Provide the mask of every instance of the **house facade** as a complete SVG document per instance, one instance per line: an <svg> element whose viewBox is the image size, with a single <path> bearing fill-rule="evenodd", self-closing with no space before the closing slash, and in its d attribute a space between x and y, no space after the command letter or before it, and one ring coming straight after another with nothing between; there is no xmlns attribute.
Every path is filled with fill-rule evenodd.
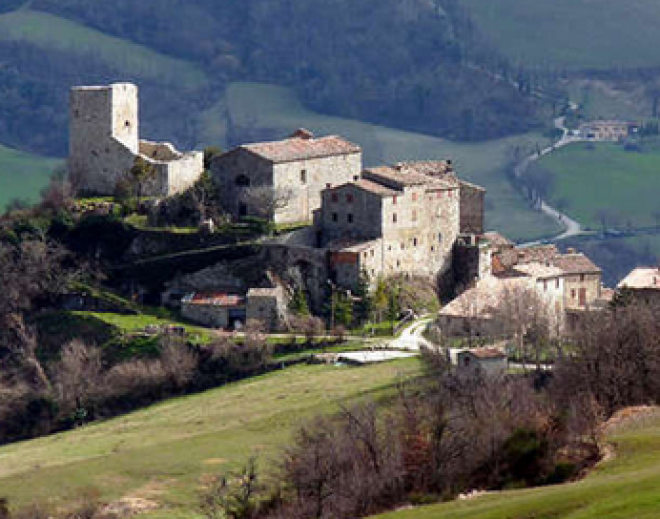
<svg viewBox="0 0 660 519"><path fill-rule="evenodd" d="M223 208L235 217L256 216L270 218L277 224L288 223L311 222L314 211L321 206L321 190L351 181L359 177L362 167L362 152L360 147L338 136L315 137L310 131L300 129L286 140L241 145L217 157L212 161L211 170L214 181L220 186Z"/></svg>

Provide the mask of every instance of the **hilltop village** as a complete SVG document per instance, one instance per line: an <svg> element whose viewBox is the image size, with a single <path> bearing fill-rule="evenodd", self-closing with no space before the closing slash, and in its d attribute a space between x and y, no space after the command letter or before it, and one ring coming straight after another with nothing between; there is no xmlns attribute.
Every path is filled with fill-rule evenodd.
<svg viewBox="0 0 660 519"><path fill-rule="evenodd" d="M475 332L474 323L488 323L492 308L509 292L533 290L550 308L557 330L576 328L581 312L605 307L613 294L601 286L601 271L589 258L572 250L562 254L554 245L519 248L498 233L485 231L484 216L485 190L460 178L450 161L412 161L364 169L360 146L339 136L318 136L301 128L287 138L277 141L245 144L213 156L207 165L219 195L219 204L232 221L259 217L295 230L261 241L259 251L259 272L257 284L231 273L221 264L170 281L162 302L180 307L183 317L212 327L234 328L254 319L277 331L288 327L290 300L299 289L313 310L321 308L329 288L355 294L364 280L372 291L379 280L399 278L423 280L435 288L447 304L440 313L442 328L453 333ZM139 139L138 89L132 84L115 84L103 87L77 87L71 91L71 109L69 173L84 192L110 196L139 160L151 170L142 192L156 205L192 187L204 173L204 158L202 152L178 152L172 145ZM206 220L207 230L213 231L215 222Z"/></svg>

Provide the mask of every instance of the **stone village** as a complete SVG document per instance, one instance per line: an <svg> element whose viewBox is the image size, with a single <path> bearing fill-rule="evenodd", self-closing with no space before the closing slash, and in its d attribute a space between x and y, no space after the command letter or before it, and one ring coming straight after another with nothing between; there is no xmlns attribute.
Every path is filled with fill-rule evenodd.
<svg viewBox="0 0 660 519"><path fill-rule="evenodd" d="M454 297L440 312L441 328L460 334L476 324L488 328L491 308L502 298L520 289L535 291L547 304L556 318L557 330L578 326L581 313L606 306L613 293L601 285L601 271L589 258L573 250L563 254L553 245L519 248L496 232L486 232L484 221L485 190L459 178L450 160L405 162L382 166L363 168L361 147L339 136L316 136L302 128L283 140L241 145L212 158L210 174L219 189L223 209L236 218L265 215L277 224L299 224L296 230L261 242L260 263L265 275L256 284L244 286L221 264L172 283L164 299L177 294L183 317L216 328L231 328L252 318L263 322L271 331L287 328L287 301L292 295L291 279L304 288L313 306L322 304L328 286L347 291L354 290L364 275L372 286L379 279L394 277L422 278ZM138 157L154 167L155 174L144 192L158 200L186 190L197 181L204 169L202 152L178 152L172 145L139 139L138 90L132 83L95 87L78 87L71 90L69 175L89 192L109 196Z"/></svg>

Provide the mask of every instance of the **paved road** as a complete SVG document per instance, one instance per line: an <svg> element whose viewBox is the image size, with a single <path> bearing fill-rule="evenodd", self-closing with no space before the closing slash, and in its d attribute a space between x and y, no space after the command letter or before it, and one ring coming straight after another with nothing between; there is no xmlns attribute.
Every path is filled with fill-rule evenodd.
<svg viewBox="0 0 660 519"><path fill-rule="evenodd" d="M390 341L388 345L390 348L414 351L418 351L424 347L430 347L430 344L422 335L428 325L433 321L434 317L432 316L424 316L417 320L411 325L404 329L399 337Z"/></svg>
<svg viewBox="0 0 660 519"><path fill-rule="evenodd" d="M516 178L524 175L532 163L562 147L578 142L585 141L582 138L571 135L569 130L565 125L565 117L558 117L554 122L556 128L562 131L562 137L554 144L524 159L521 163L516 166L515 171ZM583 234L583 230L579 222L572 219L567 215L552 207L542 200L540 210L550 217L556 220L565 229L560 233L546 241L557 241ZM538 245L542 240L519 244L523 247Z"/></svg>

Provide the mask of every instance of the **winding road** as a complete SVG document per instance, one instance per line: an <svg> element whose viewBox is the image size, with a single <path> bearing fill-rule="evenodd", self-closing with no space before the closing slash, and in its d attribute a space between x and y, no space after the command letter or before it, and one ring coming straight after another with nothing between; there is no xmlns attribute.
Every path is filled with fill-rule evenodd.
<svg viewBox="0 0 660 519"><path fill-rule="evenodd" d="M565 125L565 117L560 117L555 119L554 123L556 128L562 131L562 136L558 141L542 150L527 157L518 164L514 170L515 175L518 179L523 176L534 162L558 149L571 144L584 141L582 138L571 135L570 131ZM550 239L532 241L518 245L524 247L534 246L548 241L552 242L562 240L585 233L580 224L565 214L547 204L545 201L541 201L540 210L544 213L558 222L565 230Z"/></svg>

